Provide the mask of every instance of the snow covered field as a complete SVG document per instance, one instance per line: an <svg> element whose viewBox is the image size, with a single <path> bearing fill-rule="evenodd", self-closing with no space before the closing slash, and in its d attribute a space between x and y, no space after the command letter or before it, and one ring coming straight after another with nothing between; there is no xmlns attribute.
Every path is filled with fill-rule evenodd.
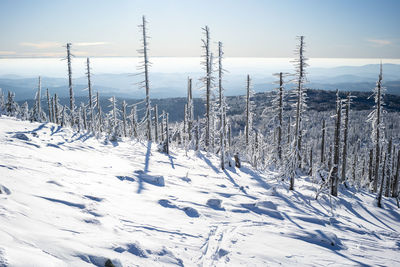
<svg viewBox="0 0 400 267"><path fill-rule="evenodd" d="M77 134L51 123L42 124L17 121L11 118L0 117L0 266L104 266L111 263L117 266L279 266L347 266L361 265L400 266L400 211L393 200L384 199L384 209L377 208L372 193L341 189L338 198L322 195L315 201L316 185L306 177L296 180L295 191L288 191L288 183L277 180L273 172L258 173L245 164L241 169L230 168L221 172L217 157L188 152L172 147L170 156L158 152L155 144L126 140L122 142L105 142L86 134Z"/></svg>

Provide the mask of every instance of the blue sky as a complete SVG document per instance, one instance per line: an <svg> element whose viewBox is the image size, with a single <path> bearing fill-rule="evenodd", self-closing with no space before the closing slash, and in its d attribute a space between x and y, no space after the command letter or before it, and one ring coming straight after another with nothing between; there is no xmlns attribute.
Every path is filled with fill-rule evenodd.
<svg viewBox="0 0 400 267"><path fill-rule="evenodd" d="M400 0L339 0L333 1L311 0L284 0L280 1L242 0L201 0L158 0L136 1L108 0L0 0L0 57L61 56L65 54L63 44L72 42L75 56L136 56L140 43L140 33L137 26L141 21L141 16L145 14L149 22L150 47L152 56L199 56L201 52L202 27L207 24L211 30L211 38L215 47L217 41L223 41L226 57L292 57L297 35L306 35L307 55L311 57L336 58L400 58Z"/></svg>

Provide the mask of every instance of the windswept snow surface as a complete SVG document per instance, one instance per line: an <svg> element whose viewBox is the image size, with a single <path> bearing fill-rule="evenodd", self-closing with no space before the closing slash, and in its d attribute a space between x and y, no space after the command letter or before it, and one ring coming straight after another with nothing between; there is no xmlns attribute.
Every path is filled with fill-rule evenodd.
<svg viewBox="0 0 400 267"><path fill-rule="evenodd" d="M258 173L245 164L241 169L230 168L220 171L218 157L172 148L170 155L159 153L155 144L128 140L121 142L106 142L86 134L79 134L50 123L42 124L17 121L11 118L1 117L0 125L0 266L105 266L107 260L117 266L273 266L277 265L294 266L343 266L366 265L400 266L400 212L393 200L384 199L384 209L376 207L373 194L341 189L339 198L332 198L323 194L315 201L316 186L306 177L296 180L296 191L289 191L286 182L277 181L275 172Z"/></svg>

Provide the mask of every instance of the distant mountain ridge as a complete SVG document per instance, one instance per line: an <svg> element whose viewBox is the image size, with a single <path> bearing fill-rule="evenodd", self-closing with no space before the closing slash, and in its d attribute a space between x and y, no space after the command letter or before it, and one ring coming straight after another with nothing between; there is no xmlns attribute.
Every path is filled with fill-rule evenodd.
<svg viewBox="0 0 400 267"><path fill-rule="evenodd" d="M375 86L379 71L379 64L372 64L361 66L347 66L331 68L308 68L308 81L307 88L316 89L350 91L371 91ZM197 72L185 72L183 69L180 73L168 73L152 72L150 76L151 88L150 94L151 98L159 98L182 97L186 94L187 77L191 77L193 81L193 93L195 97L200 97L203 92L199 89L201 86L199 79L204 74ZM141 80L141 76L136 76L128 73L112 74L111 73L99 74L94 73L92 77L92 82L94 90L100 92L100 95L107 97L114 96L125 98L135 98L139 99L144 98L144 91L139 89L136 83ZM37 77L30 78L13 75L2 75L0 78L0 87L5 91L9 90L15 92L17 100L21 100L30 99L34 97L38 81ZM383 64L384 85L387 89L387 93L392 94L400 95L400 65L396 64ZM224 81L225 94L231 96L242 95L245 91L245 82L247 73L240 73L236 70L235 73L226 73ZM269 72L263 73L258 70L253 73L249 73L252 78L253 89L257 92L263 92L268 91L277 86L272 83L276 80ZM56 93L61 97L68 97L68 83L67 78L57 78L42 76L42 85L43 89L49 88L51 93ZM74 92L76 96L84 96L88 93L83 90L87 87L87 82L86 77L73 78L74 88ZM293 84L285 84L287 90L293 88Z"/></svg>

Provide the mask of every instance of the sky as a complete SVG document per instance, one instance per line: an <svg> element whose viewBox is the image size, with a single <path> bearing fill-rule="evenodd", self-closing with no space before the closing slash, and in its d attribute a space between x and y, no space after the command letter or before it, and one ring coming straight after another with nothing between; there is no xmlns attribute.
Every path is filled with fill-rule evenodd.
<svg viewBox="0 0 400 267"><path fill-rule="evenodd" d="M297 43L296 36L304 34L307 46L306 55L313 58L400 58L400 0L339 0L333 1L305 0L265 1L257 0L148 0L144 1L110 0L0 0L0 57L61 57L65 55L65 44L71 41L74 55L79 57L136 56L140 45L141 32L137 25L141 24L141 18L144 14L148 21L148 33L151 37L150 42L150 56L181 57L196 57L202 54L201 45L202 29L206 24L210 27L212 44L215 52L218 40L224 43L225 57L292 57Z"/></svg>

